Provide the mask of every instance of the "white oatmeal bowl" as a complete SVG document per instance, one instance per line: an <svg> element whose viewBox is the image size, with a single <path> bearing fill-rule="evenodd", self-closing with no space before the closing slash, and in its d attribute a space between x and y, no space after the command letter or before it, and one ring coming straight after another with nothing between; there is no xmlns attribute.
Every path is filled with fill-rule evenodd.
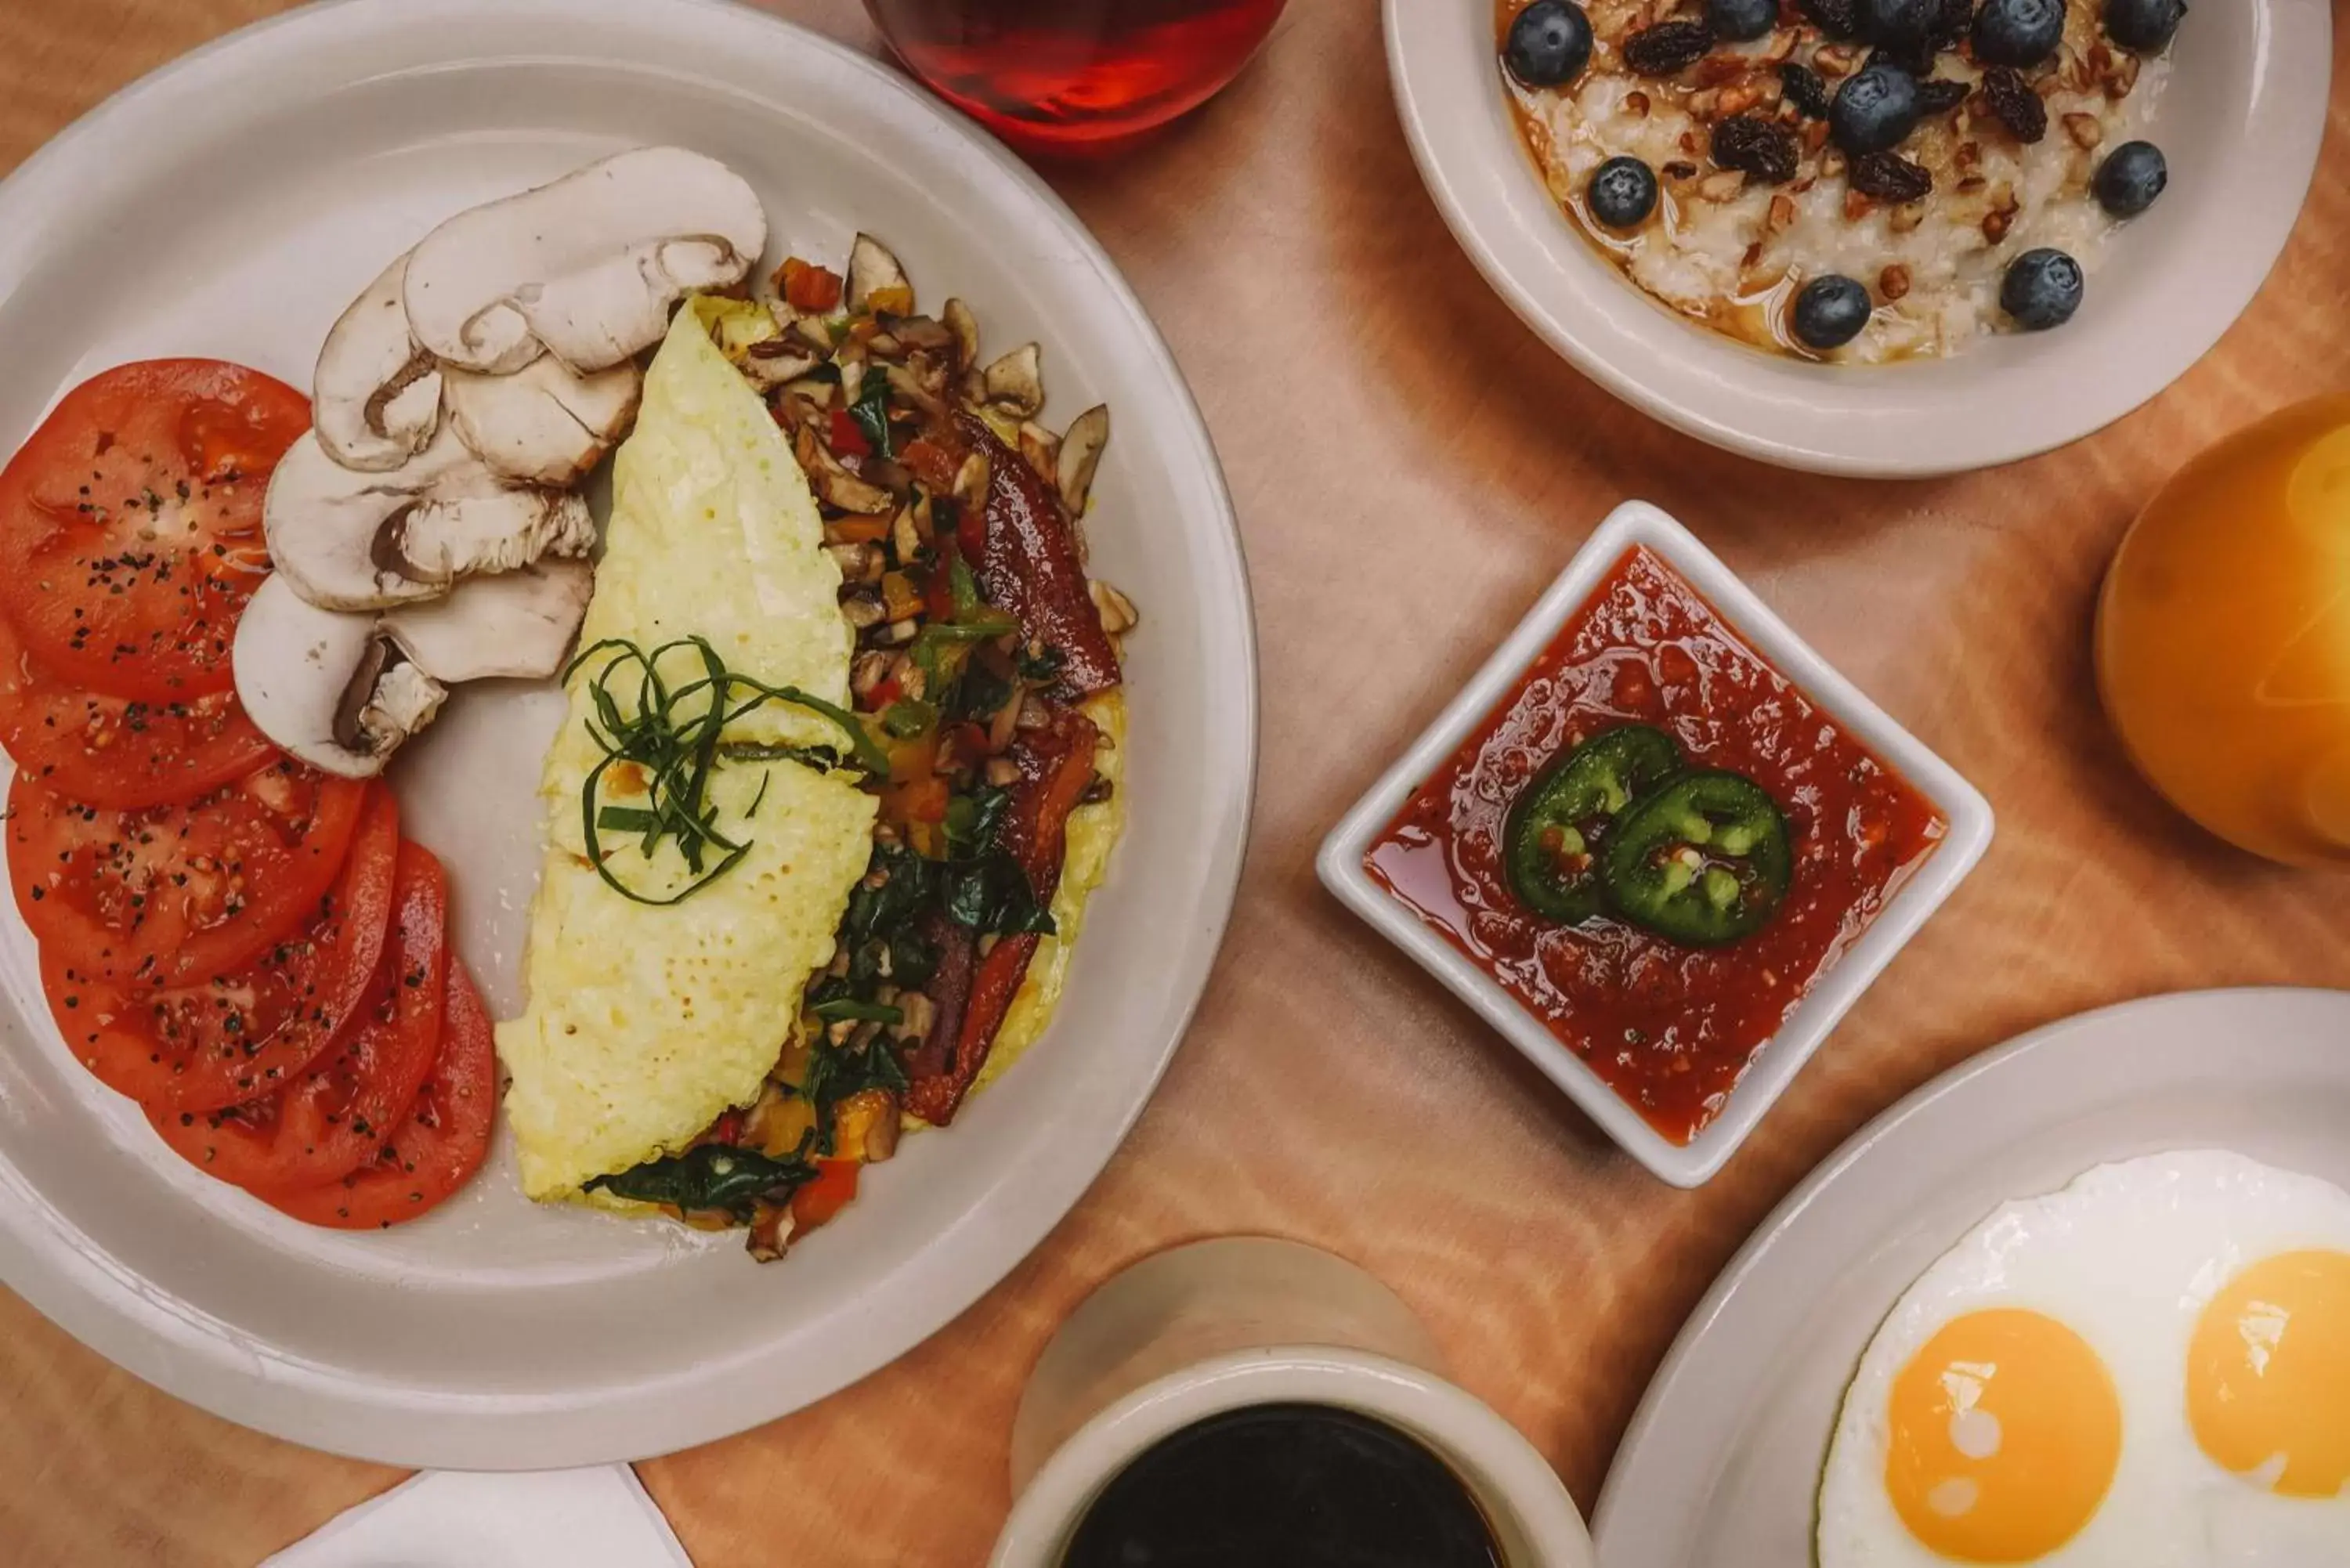
<svg viewBox="0 0 2350 1568"><path fill-rule="evenodd" d="M2163 389L2216 341L2259 289L2291 230L2312 176L2327 109L2331 27L2327 0L2194 0L2169 49L2140 57L2096 47L2101 0L2072 0L2062 53L2031 76L2047 133L2029 145L2000 119L1970 50L1940 56L1934 72L1952 98L1893 151L1908 169L1853 170L1822 119L1783 103L1782 64L1816 64L1831 94L1869 55L1799 24L1794 5L1773 32L1747 44L1717 43L1685 70L1633 70L1626 41L1658 22L1704 15L1697 0L1586 0L1599 47L1566 88L1531 91L1502 68L1494 0L1386 0L1387 42L1400 117L1432 195L1468 254L1522 317L1583 372L1652 416L1715 444L1789 467L1887 478L1960 472L2017 460L2087 435ZM2022 333L2000 306L2001 283L2017 256L2045 245L2076 257L2088 275L2078 312L2058 330ZM1826 355L1806 349L1792 330L1793 301L1803 282L1834 271L1859 281L1871 315L1858 337ZM2115 146L2143 138L2168 157L2168 187L2149 211L2119 223L2100 207L2089 182ZM1587 183L1603 159L1636 155L1654 172L1661 193L1649 218L1617 230L1594 219ZM1742 115L1765 122L1762 153L1743 172L1721 161L1721 121ZM1931 174L1932 193L1909 201L1897 182Z"/></svg>

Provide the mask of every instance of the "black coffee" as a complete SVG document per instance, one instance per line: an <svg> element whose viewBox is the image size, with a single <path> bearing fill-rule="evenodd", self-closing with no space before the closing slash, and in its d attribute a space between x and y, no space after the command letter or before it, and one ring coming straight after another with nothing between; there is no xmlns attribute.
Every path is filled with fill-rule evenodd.
<svg viewBox="0 0 2350 1568"><path fill-rule="evenodd" d="M1303 1404L1256 1407L1211 1417L1167 1438L1141 1455L1103 1491L1083 1521L1064 1560L1066 1568L1503 1568L1488 1521L1468 1490L1446 1464L1414 1439L1382 1423L1345 1410Z"/></svg>

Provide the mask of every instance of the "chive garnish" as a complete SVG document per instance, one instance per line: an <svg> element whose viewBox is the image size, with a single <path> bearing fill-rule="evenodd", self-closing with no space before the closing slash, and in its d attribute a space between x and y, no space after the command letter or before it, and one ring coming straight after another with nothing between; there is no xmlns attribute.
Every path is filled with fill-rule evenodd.
<svg viewBox="0 0 2350 1568"><path fill-rule="evenodd" d="M588 859L606 884L632 901L658 907L673 906L738 865L752 846L719 832L716 809L706 802L710 779L720 763L787 756L814 765L839 755L818 749L733 746L721 741L725 726L772 702L799 707L831 721L843 733L852 764L869 774L887 774L888 759L861 722L849 711L795 687L771 685L731 670L706 639L696 636L671 640L649 651L624 639L606 639L579 652L563 672L566 681L602 653L612 656L593 672L587 691L595 713L586 728L604 753L581 787L583 836ZM606 833L635 836L641 854L650 858L664 838L674 839L692 880L668 897L656 897L631 888L612 871L604 846ZM624 762L641 769L646 778L644 807L602 804L599 792L608 771ZM699 656L702 674L673 688L659 669L666 655L687 649ZM636 671L633 706L622 702L630 667ZM768 783L764 777L751 813L763 802Z"/></svg>

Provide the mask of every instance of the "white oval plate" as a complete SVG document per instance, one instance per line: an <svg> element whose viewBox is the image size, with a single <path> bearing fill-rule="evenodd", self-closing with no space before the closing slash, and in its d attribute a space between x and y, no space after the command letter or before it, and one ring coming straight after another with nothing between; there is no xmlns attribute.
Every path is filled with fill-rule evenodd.
<svg viewBox="0 0 2350 1568"><path fill-rule="evenodd" d="M530 1205L520 1197L504 1146L465 1194L415 1225L372 1236L309 1230L178 1164L138 1116L68 1059L42 1005L32 946L12 907L0 919L0 1277L69 1331L140 1376L216 1413L307 1444L399 1464L549 1469L650 1455L717 1438L803 1407L899 1355L968 1306L1034 1248L1093 1180L1148 1099L1201 993L1232 899L1248 819L1256 736L1253 629L1236 529L1211 445L1180 374L1138 301L1071 213L1006 153L865 57L747 9L710 0L348 0L245 30L140 82L60 136L0 188L0 451L12 451L64 388L116 361L176 353L231 358L304 385L328 324L377 270L442 216L633 143L680 142L743 171L768 205L775 249L838 258L860 227L887 238L928 300L970 299L992 344L1042 340L1053 418L1107 400L1117 424L1092 513L1096 568L1142 603L1146 624L1131 645L1130 827L1088 924L1061 1018L1043 1043L944 1134L913 1138L845 1217L772 1267L754 1266L734 1240ZM446 860L456 881L461 941L501 1015L516 1008L516 956L536 868L538 757L561 711L551 688L467 693L396 769L411 832Z"/></svg>
<svg viewBox="0 0 2350 1568"><path fill-rule="evenodd" d="M2149 136L2165 149L2172 179L2161 202L2110 245L2078 317L2056 332L1993 336L1947 359L1876 367L1825 367L1756 350L1688 321L1650 299L1599 255L1556 207L1521 142L1503 97L1489 0L1384 0L1388 61L1400 117L1424 180L1455 236L1492 286L1536 333L1601 386L1657 419L1711 443L1787 467L1863 476L1922 476L1988 467L2053 449L2096 431L2163 390L2210 348L2251 300L2286 242L2309 185L2328 115L2331 24L2327 0L2241 0L2195 5L2178 36L2176 68L2150 113Z"/></svg>
<svg viewBox="0 0 2350 1568"><path fill-rule="evenodd" d="M2191 992L2125 1003L2054 1023L1970 1061L1918 1091L1862 1130L1790 1196L1743 1248L1684 1327L1637 1413L1604 1487L1594 1525L1600 1559L1612 1568L1809 1568L1819 1477L1846 1386L1871 1336L1904 1291L1931 1262L2005 1200L2053 1191L2096 1164L2177 1148L2220 1147L2350 1188L2350 993L2297 989Z"/></svg>

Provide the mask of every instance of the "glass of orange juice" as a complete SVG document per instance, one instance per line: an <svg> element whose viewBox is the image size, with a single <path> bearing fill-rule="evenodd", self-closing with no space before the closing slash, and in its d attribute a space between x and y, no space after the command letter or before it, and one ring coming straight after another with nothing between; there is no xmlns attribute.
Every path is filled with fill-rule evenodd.
<svg viewBox="0 0 2350 1568"><path fill-rule="evenodd" d="M2125 538L2105 581L2096 629L2097 674L2106 708L2131 757L2166 797L2209 829L2245 849L2291 865L2350 864L2350 396L2333 396L2290 408L2231 437L2193 460L2158 493Z"/></svg>

